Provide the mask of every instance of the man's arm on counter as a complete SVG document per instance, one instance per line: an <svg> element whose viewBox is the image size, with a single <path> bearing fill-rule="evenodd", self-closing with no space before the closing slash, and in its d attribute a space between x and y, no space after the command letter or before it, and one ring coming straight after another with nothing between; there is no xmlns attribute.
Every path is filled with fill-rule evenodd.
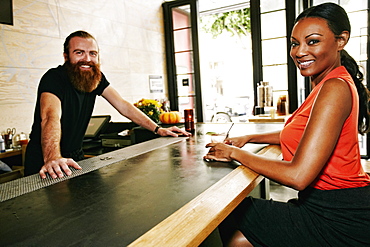
<svg viewBox="0 0 370 247"><path fill-rule="evenodd" d="M41 143L44 161L44 164L41 169L39 173L40 173L41 178L46 178L46 172L53 178L62 177L64 176L62 170L68 175L73 174L69 168L71 166L77 169L82 169L73 159L62 158L60 150L61 130L61 103L58 97L51 93L45 92L41 94L40 103L41 127Z"/></svg>

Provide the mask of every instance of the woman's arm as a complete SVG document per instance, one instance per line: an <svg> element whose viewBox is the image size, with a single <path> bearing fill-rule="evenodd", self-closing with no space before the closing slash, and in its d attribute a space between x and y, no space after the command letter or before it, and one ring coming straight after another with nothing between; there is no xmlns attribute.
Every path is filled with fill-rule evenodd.
<svg viewBox="0 0 370 247"><path fill-rule="evenodd" d="M242 147L247 143L269 144L280 144L280 132L282 131L274 131L276 132L271 132L259 134L255 134L229 138L225 140L225 143L228 144L238 147Z"/></svg>
<svg viewBox="0 0 370 247"><path fill-rule="evenodd" d="M300 190L304 189L314 181L330 157L334 149L341 132L343 124L351 112L352 106L352 97L351 92L347 83L339 79L332 79L325 82L318 95L313 107L304 133L293 158L290 162L287 161L273 160L262 157L229 145L221 144L207 144L211 148L209 153L204 158L228 161L233 159L238 161L260 174L287 186Z"/></svg>

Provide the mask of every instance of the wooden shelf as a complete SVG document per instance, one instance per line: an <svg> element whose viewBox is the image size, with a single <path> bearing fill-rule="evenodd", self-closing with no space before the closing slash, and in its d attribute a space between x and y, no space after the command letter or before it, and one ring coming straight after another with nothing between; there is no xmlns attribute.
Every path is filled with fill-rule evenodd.
<svg viewBox="0 0 370 247"><path fill-rule="evenodd" d="M5 153L0 153L0 159L1 159L14 156L18 155L22 155L22 149L18 150L16 150L4 152Z"/></svg>
<svg viewBox="0 0 370 247"><path fill-rule="evenodd" d="M4 162L5 162L10 166L13 171L1 174L0 177L0 183L4 183L18 178L23 177L24 165L24 158L27 145L22 145L22 149L4 152L5 153L0 153L0 160L5 158Z"/></svg>
<svg viewBox="0 0 370 247"><path fill-rule="evenodd" d="M272 123L273 122L284 123L286 120L290 115L278 116L274 117L276 118L271 118L271 116L269 115L256 115L258 116L253 116L248 119L250 123L251 122L268 122Z"/></svg>

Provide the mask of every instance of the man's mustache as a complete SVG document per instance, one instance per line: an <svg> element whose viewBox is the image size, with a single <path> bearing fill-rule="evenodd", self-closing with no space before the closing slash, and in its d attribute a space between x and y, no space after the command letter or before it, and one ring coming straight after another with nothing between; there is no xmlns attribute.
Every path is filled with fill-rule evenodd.
<svg viewBox="0 0 370 247"><path fill-rule="evenodd" d="M90 61L78 61L76 64L76 66L80 67L83 66L89 66L93 68L97 66L96 65L94 62Z"/></svg>

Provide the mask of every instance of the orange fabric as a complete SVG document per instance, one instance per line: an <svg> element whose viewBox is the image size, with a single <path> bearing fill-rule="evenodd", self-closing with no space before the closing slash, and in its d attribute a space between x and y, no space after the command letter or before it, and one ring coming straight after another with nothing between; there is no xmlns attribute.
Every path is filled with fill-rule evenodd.
<svg viewBox="0 0 370 247"><path fill-rule="evenodd" d="M361 165L360 158L360 153L358 141L358 132L357 128L358 120L358 96L356 87L351 77L345 68L342 66L331 71L318 85L317 84L302 105L293 113L286 123L284 128L281 132L280 140L282 152L284 160L288 161L292 160L296 150L304 131L309 118L313 104L325 81L332 78L340 78L346 81L350 87L352 95L352 110L350 115L346 120L342 129L338 142L332 155L315 181L310 185L316 189L325 190L359 187L370 185L370 179L369 175L365 173ZM320 147L320 142L316 144Z"/></svg>

